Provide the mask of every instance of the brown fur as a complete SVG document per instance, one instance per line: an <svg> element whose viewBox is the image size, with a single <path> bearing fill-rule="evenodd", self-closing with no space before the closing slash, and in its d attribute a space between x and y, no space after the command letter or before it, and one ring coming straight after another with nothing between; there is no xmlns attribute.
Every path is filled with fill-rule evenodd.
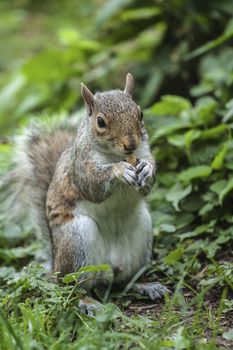
<svg viewBox="0 0 233 350"><path fill-rule="evenodd" d="M60 237L58 241L55 237L54 242L54 252L53 271L59 272L61 277L65 275L65 274L74 272L76 268L75 258L77 254L77 245L75 240L74 242L74 237L67 232L67 234Z"/></svg>
<svg viewBox="0 0 233 350"><path fill-rule="evenodd" d="M89 89L82 85L82 94L84 98L89 116L85 118L79 128L73 145L63 153L57 164L54 176L48 190L46 208L47 206L47 217L52 234L54 253L54 271L60 271L62 276L66 273L74 271L78 266L75 261L83 262L85 258L81 256L76 256L78 251L80 255L82 250L79 246L80 243L75 240L76 234L72 232L74 223L78 219L74 217L74 212L77 202L84 199L93 203L100 203L110 196L114 189L117 182L112 180L115 178L115 171L119 171L120 164L117 162L113 164L99 164L92 158L95 152L114 154L121 160L125 159L128 153L131 149L135 150L141 141L144 130L140 109L132 99L132 97L127 93L117 90L92 95ZM98 126L98 116L104 120L106 127L102 128Z"/></svg>
<svg viewBox="0 0 233 350"><path fill-rule="evenodd" d="M73 216L72 212L79 197L78 191L75 187L69 174L66 167L66 163L69 162L69 149L65 152L64 152L57 166L56 172L50 186L49 190L48 190L46 206L47 208L47 215L49 222L50 228L57 225L61 225L66 222L72 220Z"/></svg>
<svg viewBox="0 0 233 350"><path fill-rule="evenodd" d="M30 143L29 156L34 165L34 173L40 183L48 189L52 179L55 169L57 163L63 151L67 149L73 142L74 138L74 134L67 130L56 130L55 132L50 134L37 137L33 137Z"/></svg>
<svg viewBox="0 0 233 350"><path fill-rule="evenodd" d="M142 134L142 128L141 113L140 109L128 94L118 90L95 94L95 101L93 107L93 113L90 120L91 124L92 140L95 140L96 144L102 146L107 151L114 153L116 147L116 152L121 153L132 147L137 148L141 140ZM98 116L103 116L107 124L107 128L99 133L97 122Z"/></svg>
<svg viewBox="0 0 233 350"><path fill-rule="evenodd" d="M74 211L78 201L85 200L94 203L104 202L113 192L119 180L115 174L124 168L124 160L131 151L136 149L142 141L148 142L142 139L146 134L141 117L141 110L132 99L130 94L133 86L133 78L128 75L125 92L117 90L93 94L82 84L82 93L87 109L87 117L83 119L76 136L76 128L70 129L59 126L49 130L40 127L37 132L35 125L32 129L34 131L23 141L22 160L18 159L16 169L13 173L13 182L17 183L18 188L15 192L20 194L20 205L31 210L33 221L36 216L38 229L50 235L54 255L53 264L54 271L60 271L62 275L73 271L85 263L85 252L77 238L75 222ZM97 121L99 116L102 116L106 123L106 128L100 128Z"/></svg>
<svg viewBox="0 0 233 350"><path fill-rule="evenodd" d="M62 153L66 149L72 144L75 136L75 128L69 126L69 121L65 125L63 120L57 121L54 126L52 120L50 126L46 123L33 123L25 132L23 136L20 136L15 139L15 153L12 162L12 170L0 179L5 189L5 195L3 199L5 202L5 207L8 212L9 220L20 221L24 222L28 217L41 239L46 240L46 248L48 248L46 254L47 258L51 256L51 250L48 244L48 240L51 235L48 225L48 221L45 208L46 199L48 188L53 176L55 170L56 164Z"/></svg>

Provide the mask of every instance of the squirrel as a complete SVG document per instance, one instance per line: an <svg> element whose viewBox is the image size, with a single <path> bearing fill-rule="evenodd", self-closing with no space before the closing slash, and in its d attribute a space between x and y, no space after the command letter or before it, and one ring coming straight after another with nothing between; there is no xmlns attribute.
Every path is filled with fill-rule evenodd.
<svg viewBox="0 0 233 350"><path fill-rule="evenodd" d="M128 72L124 89L93 93L81 82L81 94L85 103L86 114L77 129L66 126L57 126L48 131L40 127L32 131L22 140L10 178L14 184L10 190L14 193L13 201L30 213L32 220L43 234L50 236L52 255L52 272L60 272L59 277L76 271L81 267L90 265L109 264L113 272L113 284L124 285L141 269L151 261L153 232L152 221L146 198L155 181L156 166L148 142L148 135L144 126L143 113L132 97L134 82L133 76ZM162 297L169 290L158 282L153 283L136 283L132 289L154 300ZM98 284L104 283L103 278L89 281L85 287L89 292Z"/></svg>

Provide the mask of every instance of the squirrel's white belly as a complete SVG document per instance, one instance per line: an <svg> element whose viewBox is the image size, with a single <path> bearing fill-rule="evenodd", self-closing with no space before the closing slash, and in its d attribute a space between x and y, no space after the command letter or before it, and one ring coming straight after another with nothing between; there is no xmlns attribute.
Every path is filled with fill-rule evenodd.
<svg viewBox="0 0 233 350"><path fill-rule="evenodd" d="M149 262L151 253L152 241L152 230L151 217L144 198L136 192L124 186L119 186L113 194L106 200L100 204L96 204L85 201L78 202L74 213L77 219L77 223L83 221L82 227L86 226L79 234L86 247L87 265L108 263L112 268L114 273L116 284L122 281L126 281L143 266Z"/></svg>

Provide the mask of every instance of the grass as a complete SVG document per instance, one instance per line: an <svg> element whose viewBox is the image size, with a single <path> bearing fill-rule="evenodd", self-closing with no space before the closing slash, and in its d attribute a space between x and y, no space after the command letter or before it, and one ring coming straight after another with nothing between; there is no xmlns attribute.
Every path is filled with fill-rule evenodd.
<svg viewBox="0 0 233 350"><path fill-rule="evenodd" d="M164 303L152 304L145 300L136 300L135 296L129 295L123 299L116 299L105 304L101 310L97 313L95 318L90 318L80 313L78 307L78 301L82 292L72 285L58 286L48 281L42 267L32 264L17 273L10 268L1 269L1 276L5 271L5 279L7 283L1 291L1 309L0 328L2 336L0 348L5 349L138 349L218 349L217 345L222 345L224 349L231 348L231 343L228 339L233 334L228 331L230 320L226 315L227 287L218 292L214 300L204 289L197 293L192 288L184 286L182 280L176 288L172 297L166 299Z"/></svg>
<svg viewBox="0 0 233 350"><path fill-rule="evenodd" d="M106 292L103 302L103 308L92 319L80 313L77 303L84 292L81 285L68 276L64 285L56 285L49 280L44 269L35 262L43 249L36 239L29 224L9 222L4 203L0 198L0 349L55 349L77 349L88 350L103 349L208 350L233 348L233 231L232 227L233 153L232 131L233 127L232 73L233 51L230 44L218 48L219 43L228 38L223 32L232 37L230 11L231 4L229 0L217 6L213 3L203 7L203 12L195 2L189 7L176 1L169 7L166 2L157 2L156 7L163 15L157 16L151 6L143 5L150 16L142 21L135 1L130 9L126 8L126 16L133 16L131 21L122 25L124 10L123 2L107 2L101 10L107 18L102 28L91 25L100 3L89 2L79 1L85 11L83 16L78 7L74 13L73 2L66 2L67 10L53 11L58 2L51 3L51 8L45 3L37 4L41 10L22 4L22 11L17 11L18 1L13 6L3 2L1 10L1 29L9 38L4 43L5 54L1 56L0 95L0 173L8 167L10 147L5 136L14 133L15 125L25 125L34 113L39 118L48 112L76 111L76 103L81 104L79 93L80 79L93 85L93 89L103 89L121 85L120 77L128 70L137 73L136 94L138 101L147 106L157 99L157 91L163 97L144 112L145 121L149 131L152 149L158 163L157 184L149 197L154 227L153 265L143 274L146 281L159 281L171 289L172 295L155 304L129 292L125 295ZM186 61L192 47L197 49L189 57L202 53L194 60ZM132 45L128 45L127 27L135 38ZM191 101L179 96L163 95L173 93L191 97ZM111 10L115 16L111 23ZM111 40L105 43L106 34Z"/></svg>
<svg viewBox="0 0 233 350"><path fill-rule="evenodd" d="M49 280L43 267L33 261L41 249L40 242L36 242L30 230L26 231L18 226L9 223L1 226L1 242L0 257L2 264L0 268L0 332L1 336L0 349L113 349L201 349L232 349L233 303L231 298L232 292L232 264L226 261L231 255L231 251L226 252L220 251L218 256L220 260L211 260L206 264L203 258L203 265L196 274L196 265L200 263L195 253L191 260L177 261L172 265L167 264L162 256L166 248L161 237L156 237L155 244L155 259L152 266L143 276L147 281L158 280L170 287L173 295L166 297L164 301L153 303L137 295L128 292L124 297L119 294L110 293L101 310L92 318L80 313L78 306L78 301L84 292L79 282L74 282L76 276L68 276L63 285L54 284ZM176 269L176 263L179 271L170 276L171 270ZM171 258L171 253L167 251L165 256ZM224 254L224 262L221 261L221 254ZM173 258L177 255L173 252Z"/></svg>

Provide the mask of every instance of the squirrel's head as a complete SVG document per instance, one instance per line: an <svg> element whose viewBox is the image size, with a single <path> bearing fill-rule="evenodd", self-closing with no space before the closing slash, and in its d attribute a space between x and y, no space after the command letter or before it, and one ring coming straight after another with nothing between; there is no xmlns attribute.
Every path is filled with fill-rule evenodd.
<svg viewBox="0 0 233 350"><path fill-rule="evenodd" d="M132 154L138 147L141 141L143 128L143 115L139 106L132 100L132 92L134 84L134 78L129 72L126 77L126 82L124 91L116 90L93 94L91 92L82 82L81 85L81 92L86 105L88 122L93 139L101 149L103 152L112 153L122 156Z"/></svg>

